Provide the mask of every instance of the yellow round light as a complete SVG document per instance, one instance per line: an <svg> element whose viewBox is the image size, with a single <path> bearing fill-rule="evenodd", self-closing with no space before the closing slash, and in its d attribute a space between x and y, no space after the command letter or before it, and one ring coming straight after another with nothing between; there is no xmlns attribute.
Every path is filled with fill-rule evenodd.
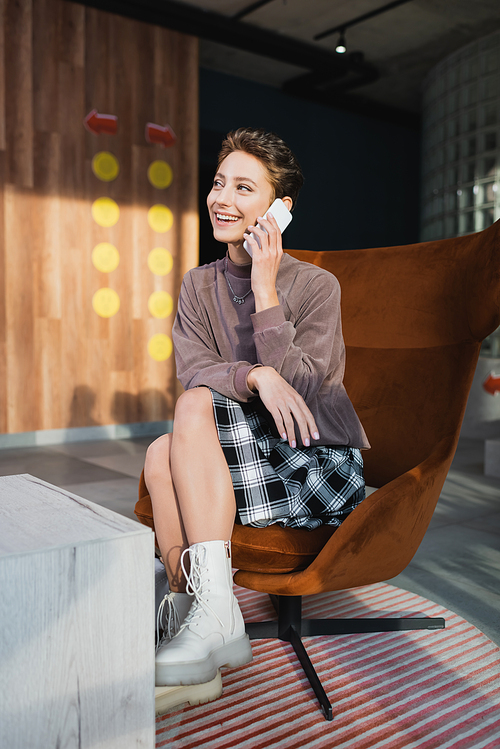
<svg viewBox="0 0 500 749"><path fill-rule="evenodd" d="M92 169L95 176L102 181L109 182L115 180L119 173L119 163L115 156L109 152L104 151L96 153L92 160Z"/></svg>
<svg viewBox="0 0 500 749"><path fill-rule="evenodd" d="M173 173L172 169L168 163L162 160L156 160L150 164L147 173L149 182L155 187L159 189L165 189L172 183L173 177Z"/></svg>
<svg viewBox="0 0 500 749"><path fill-rule="evenodd" d="M98 225L104 227L112 227L118 222L120 213L119 207L115 201L107 197L102 197L94 201L91 211L93 218Z"/></svg>
<svg viewBox="0 0 500 749"><path fill-rule="evenodd" d="M118 267L120 258L117 248L113 245L107 242L102 242L95 246L92 252L92 261L96 269L104 273L110 273Z"/></svg>
<svg viewBox="0 0 500 749"><path fill-rule="evenodd" d="M151 315L157 318L166 318L172 313L173 307L173 301L171 295L164 291L158 291L151 294L148 301L148 308Z"/></svg>
<svg viewBox="0 0 500 749"><path fill-rule="evenodd" d="M152 336L148 343L148 352L151 357L152 358L157 361L164 361L170 357L172 353L172 341L166 334L157 334Z"/></svg>
<svg viewBox="0 0 500 749"><path fill-rule="evenodd" d="M173 259L171 253L163 247L156 247L149 253L147 262L149 270L156 275L162 276L167 274L172 270L173 264Z"/></svg>
<svg viewBox="0 0 500 749"><path fill-rule="evenodd" d="M109 318L115 315L118 311L120 307L120 300L117 292L110 288L101 288L93 295L92 304L94 311L100 316L104 318Z"/></svg>
<svg viewBox="0 0 500 749"><path fill-rule="evenodd" d="M149 209L148 214L148 222L153 231L160 233L165 233L170 230L173 224L173 215L171 210L167 206L160 204L156 204Z"/></svg>

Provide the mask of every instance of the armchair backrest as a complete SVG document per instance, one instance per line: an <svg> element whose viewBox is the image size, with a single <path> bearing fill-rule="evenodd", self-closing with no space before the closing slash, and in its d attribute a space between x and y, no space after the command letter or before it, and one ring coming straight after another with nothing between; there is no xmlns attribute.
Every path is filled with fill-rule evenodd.
<svg viewBox="0 0 500 749"><path fill-rule="evenodd" d="M381 486L423 461L441 439L457 441L482 340L500 325L500 221L482 232L462 237L399 247L327 252L290 251L291 255L329 270L338 278L342 289L342 316L347 355L345 380L346 388L367 433L372 449L364 453L366 481L371 486Z"/></svg>

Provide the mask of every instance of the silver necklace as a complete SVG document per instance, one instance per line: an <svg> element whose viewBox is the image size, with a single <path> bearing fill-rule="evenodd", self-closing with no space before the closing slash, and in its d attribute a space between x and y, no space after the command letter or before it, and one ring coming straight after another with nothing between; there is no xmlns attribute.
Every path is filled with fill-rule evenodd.
<svg viewBox="0 0 500 749"><path fill-rule="evenodd" d="M226 254L225 260L225 264L224 273L228 286L230 290L233 295L233 301L241 305L244 303L246 297L251 293L252 289L251 289L243 296L238 296L232 287L227 274L228 264L228 259Z"/></svg>

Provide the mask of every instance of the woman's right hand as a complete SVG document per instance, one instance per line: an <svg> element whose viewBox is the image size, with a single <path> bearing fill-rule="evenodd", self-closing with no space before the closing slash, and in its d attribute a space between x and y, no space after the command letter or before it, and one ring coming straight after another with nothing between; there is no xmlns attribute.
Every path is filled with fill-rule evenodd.
<svg viewBox="0 0 500 749"><path fill-rule="evenodd" d="M247 378L247 384L250 390L258 393L264 405L273 417L280 435L283 439L287 439L292 448L296 448L296 439L293 418L297 422L303 446L309 446L311 437L316 440L320 438L313 415L303 399L292 386L283 379L274 368L264 366L251 369Z"/></svg>

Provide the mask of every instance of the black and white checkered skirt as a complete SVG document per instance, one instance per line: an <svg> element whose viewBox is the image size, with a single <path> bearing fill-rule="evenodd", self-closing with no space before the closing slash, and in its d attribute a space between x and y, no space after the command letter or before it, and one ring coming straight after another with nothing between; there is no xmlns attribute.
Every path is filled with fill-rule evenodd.
<svg viewBox="0 0 500 749"><path fill-rule="evenodd" d="M323 524L339 526L347 516L365 497L362 456L358 448L340 446L317 446L292 448L287 441L273 436L269 423L252 403L239 403L211 389L216 424L221 445L230 470L235 494L239 521L244 525L262 527L275 523L294 528L313 529Z"/></svg>

